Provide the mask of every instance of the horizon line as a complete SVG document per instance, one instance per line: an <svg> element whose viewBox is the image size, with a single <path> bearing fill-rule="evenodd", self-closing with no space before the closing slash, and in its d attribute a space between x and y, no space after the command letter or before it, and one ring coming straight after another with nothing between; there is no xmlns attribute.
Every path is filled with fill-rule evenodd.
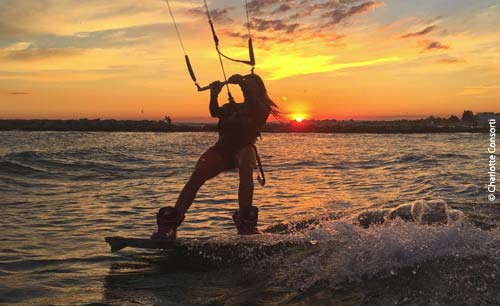
<svg viewBox="0 0 500 306"><path fill-rule="evenodd" d="M325 121L329 120L344 121L383 121L406 120L416 120L425 119L430 117L439 118L448 118L452 116L460 117L460 115L449 114L447 115L396 115L374 116L358 116L338 118L322 117L304 119L304 121ZM30 118L26 117L22 118L8 118L0 117L0 120L78 120L106 120L129 121L163 121L164 119L155 118L151 117L145 118L132 117L128 118L104 118L100 117L92 118L87 117L73 118ZM208 117L180 117L178 121L172 118L172 123L197 124L217 123L217 119ZM272 118L267 123L290 121L295 121L291 118L284 118L280 120ZM482 113L481 111L474 114Z"/></svg>

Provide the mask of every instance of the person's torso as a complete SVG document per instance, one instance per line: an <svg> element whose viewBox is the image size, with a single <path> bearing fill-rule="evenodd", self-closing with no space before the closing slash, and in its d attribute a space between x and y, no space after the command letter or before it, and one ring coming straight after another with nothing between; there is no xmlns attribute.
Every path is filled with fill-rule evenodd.
<svg viewBox="0 0 500 306"><path fill-rule="evenodd" d="M219 141L223 142L224 144L234 148L238 148L250 144L254 144L257 138L260 134L260 128L262 127L257 125L254 119L254 115L248 105L244 103L226 103L221 108L221 114L218 125L219 137Z"/></svg>

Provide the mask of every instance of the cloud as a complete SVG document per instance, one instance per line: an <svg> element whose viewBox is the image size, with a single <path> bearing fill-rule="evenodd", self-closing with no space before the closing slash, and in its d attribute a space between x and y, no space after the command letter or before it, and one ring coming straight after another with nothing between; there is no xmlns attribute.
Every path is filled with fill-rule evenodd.
<svg viewBox="0 0 500 306"><path fill-rule="evenodd" d="M50 58L65 57L80 55L84 53L82 49L68 48L49 48L45 49L35 48L26 48L28 49L19 50L7 51L3 58L7 60L16 61L33 61L46 59Z"/></svg>
<svg viewBox="0 0 500 306"><path fill-rule="evenodd" d="M273 43L281 41L284 42L290 40L286 36L282 36L282 40L281 40L277 37L261 34L257 34L253 33L252 36L254 40L259 41L260 45L260 48L264 48L265 50L265 43L268 42L273 42ZM240 47L247 48L247 43L246 39L248 39L248 33L246 32L241 32L223 31L222 33L227 36L236 38L240 38L244 41L239 44Z"/></svg>
<svg viewBox="0 0 500 306"><path fill-rule="evenodd" d="M86 69L79 67L81 69L52 69L28 70L0 71L0 80L32 81L43 82L52 82L56 81L71 82L92 81L109 79L118 78L122 79L127 76L132 69L132 67L125 66L121 68L114 68L111 66L101 69Z"/></svg>
<svg viewBox="0 0 500 306"><path fill-rule="evenodd" d="M486 94L492 91L500 89L500 87L496 85L487 85L485 86L475 86L465 87L463 91L458 93L457 95L464 96L478 96Z"/></svg>
<svg viewBox="0 0 500 306"><path fill-rule="evenodd" d="M64 46L68 47L89 48L111 48L128 46L143 45L147 42L153 42L158 40L158 37L162 37L167 30L171 29L171 25L166 23L153 23L137 26L123 27L99 31L85 32L80 32L70 36L59 36L61 42L69 42ZM51 41L55 41L52 38Z"/></svg>
<svg viewBox="0 0 500 306"><path fill-rule="evenodd" d="M332 46L338 46L338 39L346 36L338 33L342 23L355 16L367 13L385 4L380 1L352 0L332 0L324 1L302 0L253 0L248 2L251 27L255 40L260 42L259 48L271 48L273 43L286 43L291 42L298 44L311 42L322 43ZM233 23L228 26L218 28L218 32L233 37L246 38L246 18L239 20L240 24ZM243 41L238 45L243 48Z"/></svg>
<svg viewBox="0 0 500 306"><path fill-rule="evenodd" d="M259 64L259 70L269 71L271 72L267 79L274 80L281 79L294 76L330 72L352 68L358 68L401 61L399 57L385 57L377 58L361 61L345 62L341 63L335 62L335 56L328 55L306 56L295 54L284 54L282 55L270 58L265 58L263 62Z"/></svg>
<svg viewBox="0 0 500 306"><path fill-rule="evenodd" d="M331 17L331 23L335 25L352 16L360 14L366 13L376 8L384 5L384 3L379 1L368 1L370 2L365 2L357 5L351 6L344 5L323 14L322 13L322 17ZM343 3L342 1L338 3Z"/></svg>
<svg viewBox="0 0 500 306"><path fill-rule="evenodd" d="M90 32L80 32L73 35L65 35L43 34L29 36L30 42L22 41L15 42L4 46L0 46L0 56L7 51L14 61L29 53L34 53L37 51L24 51L32 49L50 49L56 51L60 49L64 49L68 51L80 49L91 49L95 48L102 49L113 49L125 47L139 46L143 46L149 43L153 43L157 44L158 38L163 36L165 32L171 29L171 25L166 23L158 23L139 26L135 26Z"/></svg>
<svg viewBox="0 0 500 306"><path fill-rule="evenodd" d="M234 7L226 7L220 9L218 8L210 10L210 15L213 20L219 22L233 22L233 19L228 16L229 12L235 9ZM192 8L187 11L187 12L192 15L194 16L207 18L206 11L205 6L201 6L199 7Z"/></svg>
<svg viewBox="0 0 500 306"><path fill-rule="evenodd" d="M287 23L300 18L312 25L317 24L316 31L329 25L335 25L353 16L362 14L384 5L384 3L380 1L346 0L332 0L321 2L306 0L301 1L291 0L253 0L248 3L249 11L251 15L258 16L260 20L265 20L269 22L276 22L277 19L271 16L278 14L287 13L286 19L281 19L280 22Z"/></svg>
<svg viewBox="0 0 500 306"><path fill-rule="evenodd" d="M88 14L89 19L94 19L99 20L116 17L117 16L130 16L147 13L154 14L159 7L153 4L148 5L142 1L128 2L123 0L120 2L112 2L106 3L106 1L101 1L100 0L101 4L98 2L86 4L95 6L93 12Z"/></svg>
<svg viewBox="0 0 500 306"><path fill-rule="evenodd" d="M9 52L8 60L32 60L40 57L61 56L65 53L70 56L71 50L96 48L107 49L129 47L140 47L150 43L164 42L165 34L173 30L169 21L167 7L163 1L147 1L138 5L136 0L125 0L118 2L111 0L90 0L83 3L79 0L41 0L35 3L13 0L0 1L0 54L1 48L20 41L30 41L40 50ZM254 37L263 43L258 47L267 48L273 43L315 41L322 34L329 34L335 42L341 35L332 29L333 24L370 11L383 3L379 1L355 0L327 0L323 1L301 0L249 0L248 5L251 16ZM211 2L211 14L215 22L218 33L245 33L246 19L242 8ZM205 9L199 6L200 2L179 0L171 3L177 21L181 28L181 33L185 39L187 35L195 36L201 34L192 28L182 26L187 23L206 26ZM325 42L329 43L333 40L325 37ZM243 40L233 44L243 44ZM7 41L2 37L10 37Z"/></svg>
<svg viewBox="0 0 500 306"><path fill-rule="evenodd" d="M445 17L440 15L439 15L434 17L433 17L426 21L426 23L431 24L439 21L443 19Z"/></svg>
<svg viewBox="0 0 500 306"><path fill-rule="evenodd" d="M264 10L266 11L270 11L269 8L278 4L280 4L280 6L288 4L288 2L293 2L288 0L283 1L275 0L252 0L248 2L248 7L249 13L254 14L252 15L262 14Z"/></svg>
<svg viewBox="0 0 500 306"><path fill-rule="evenodd" d="M0 79L49 82L60 81L74 82L112 79L116 77L139 79L151 69L156 73L157 64L145 67L151 62L164 64L165 69L186 69L177 63L183 60L167 61L179 52L174 28L170 22L167 7L160 1L147 1L144 9L134 10L136 0L111 1L107 0L91 0L83 2L75 0L61 0L60 7L55 0L41 0L44 4L31 10L29 16L18 15L9 7L10 13L0 12L0 17L9 17L6 25L17 25L14 16L18 16L23 29L4 26L6 33L24 33L12 40L0 40L0 59L9 65L1 67L9 72L0 72ZM341 47L351 42L336 30L345 27L352 18L366 13L384 4L380 1L358 0L266 0L248 1L254 5L254 12L250 14L259 70L275 79L299 75L335 71L341 69L367 66L395 61L381 52L374 53L368 61L359 61L365 56L351 53L343 57ZM211 47L210 35L206 35L208 30L205 12L199 1L180 1L172 1L176 21L187 44L186 49L192 58L208 56L205 48ZM228 2L211 1L211 13L221 39L225 35L237 38L224 40L223 46L230 56L245 58L248 54L246 43L246 20L243 7L227 7ZM120 69L122 63L132 63L140 67L134 70ZM116 69L99 69L106 66L117 64ZM21 6L17 1L11 1L12 7ZM150 8L158 8L158 3L164 5L155 12ZM337 56L341 58L338 62L331 60ZM289 58L290 53L298 56ZM55 66L60 70L52 70Z"/></svg>
<svg viewBox="0 0 500 306"><path fill-rule="evenodd" d="M16 42L5 47L4 50L7 51L15 51L24 50L29 48L32 47L33 44L30 42Z"/></svg>
<svg viewBox="0 0 500 306"><path fill-rule="evenodd" d="M410 38L414 37L423 36L432 32L439 28L435 25L431 25L433 26L429 26L417 32L414 32L403 35L399 38L405 39L406 38Z"/></svg>
<svg viewBox="0 0 500 306"><path fill-rule="evenodd" d="M252 23L252 29L253 29L260 32L269 31L282 31L288 33L292 33L301 25L297 23L289 24L288 24L284 21L279 19L273 20L257 18L252 18L251 25Z"/></svg>
<svg viewBox="0 0 500 306"><path fill-rule="evenodd" d="M46 8L49 4L48 0L32 1L2 0L0 3L0 39L15 38L21 35L37 32L37 27L41 23L35 22L38 15L43 14Z"/></svg>
<svg viewBox="0 0 500 306"><path fill-rule="evenodd" d="M92 32L110 29L144 25L157 22L168 22L168 10L164 1L110 0L39 0L35 1L1 0L0 5L0 40L5 37L16 38L16 34L31 35L57 35L61 36L72 35L79 32ZM182 1L170 1L178 23L189 22L194 19L185 12L189 9L198 6L199 2L180 0Z"/></svg>
<svg viewBox="0 0 500 306"><path fill-rule="evenodd" d="M457 64L466 62L464 60L452 57L448 57L450 58L445 58L439 59L435 62L437 63L442 64Z"/></svg>
<svg viewBox="0 0 500 306"><path fill-rule="evenodd" d="M276 14L286 12L291 10L293 6L287 3L283 3L285 4L282 4L274 10L273 9L272 14Z"/></svg>
<svg viewBox="0 0 500 306"><path fill-rule="evenodd" d="M438 41L421 41L420 44L424 47L423 51L443 50L446 50L450 48L449 46L445 45Z"/></svg>
<svg viewBox="0 0 500 306"><path fill-rule="evenodd" d="M2 21L0 21L0 39L14 39L18 37L27 33L24 29L14 26L13 26Z"/></svg>
<svg viewBox="0 0 500 306"><path fill-rule="evenodd" d="M9 95L28 95L32 94L30 92L18 91L12 91L8 92L4 92L4 94Z"/></svg>

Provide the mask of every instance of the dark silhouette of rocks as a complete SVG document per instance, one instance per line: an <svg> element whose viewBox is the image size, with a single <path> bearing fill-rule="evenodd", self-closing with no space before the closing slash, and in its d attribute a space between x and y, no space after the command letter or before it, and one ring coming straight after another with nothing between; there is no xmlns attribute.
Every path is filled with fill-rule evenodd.
<svg viewBox="0 0 500 306"><path fill-rule="evenodd" d="M272 122L265 125L263 132L278 133L285 132L308 133L448 133L471 132L487 132L487 128L472 126L469 121L461 121L455 115L448 118L436 118L431 116L425 119L413 120L371 121L357 121L349 120L343 121L333 120L305 120L300 123L293 121ZM94 132L216 132L216 124L194 124L170 123L166 120L155 121L151 120L103 120L99 119L59 120L49 120L38 119L34 120L0 120L0 130L7 131L11 130L26 131L71 131Z"/></svg>
<svg viewBox="0 0 500 306"><path fill-rule="evenodd" d="M455 116L445 119L431 117L425 119L413 120L374 121L354 121L350 120L346 121L326 120L305 120L300 123L293 121L284 124L270 123L265 126L264 132L294 132L333 133L450 133L473 132L487 132L485 128L472 127L466 122L462 122Z"/></svg>
<svg viewBox="0 0 500 306"><path fill-rule="evenodd" d="M115 120L111 119L107 120L95 119L91 120L87 119L71 120L38 120L0 120L0 130L42 131L77 131L100 132L190 132L215 130L215 125L213 128L209 125L199 124L174 124L165 120L156 121L150 120Z"/></svg>

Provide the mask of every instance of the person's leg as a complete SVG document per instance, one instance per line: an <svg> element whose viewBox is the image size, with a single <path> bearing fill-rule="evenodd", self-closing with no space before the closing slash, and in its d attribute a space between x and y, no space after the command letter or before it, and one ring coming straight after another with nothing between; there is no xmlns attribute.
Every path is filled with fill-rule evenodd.
<svg viewBox="0 0 500 306"><path fill-rule="evenodd" d="M201 186L208 180L218 175L224 168L224 162L222 156L218 153L211 149L209 149L200 157L196 164L195 169L190 178L182 190L176 203L175 207L180 214L184 215L191 205L194 200L197 193Z"/></svg>
<svg viewBox="0 0 500 306"><path fill-rule="evenodd" d="M238 151L235 157L235 162L239 172L239 177L240 181L239 183L238 198L240 210L241 208L252 206L254 188L253 175L253 171L255 167L256 163L256 156L254 148L251 146L247 146Z"/></svg>
<svg viewBox="0 0 500 306"><path fill-rule="evenodd" d="M253 170L256 164L256 154L255 149L251 146L246 146L238 152L235 157L235 163L239 171L240 182L238 194L239 206L240 209L233 214L233 219L240 235L251 235L260 233L256 226L258 221L258 211L257 207L252 206L254 186L253 181Z"/></svg>
<svg viewBox="0 0 500 306"><path fill-rule="evenodd" d="M169 206L161 208L157 214L158 231L152 234L151 238L156 239L160 239L175 240L177 235L177 229L184 219L184 215L194 200L197 192L204 183L207 180L214 177L224 169L224 162L222 156L218 153L211 149L209 149L201 156L196 165L193 173L181 192L177 201L175 207Z"/></svg>

